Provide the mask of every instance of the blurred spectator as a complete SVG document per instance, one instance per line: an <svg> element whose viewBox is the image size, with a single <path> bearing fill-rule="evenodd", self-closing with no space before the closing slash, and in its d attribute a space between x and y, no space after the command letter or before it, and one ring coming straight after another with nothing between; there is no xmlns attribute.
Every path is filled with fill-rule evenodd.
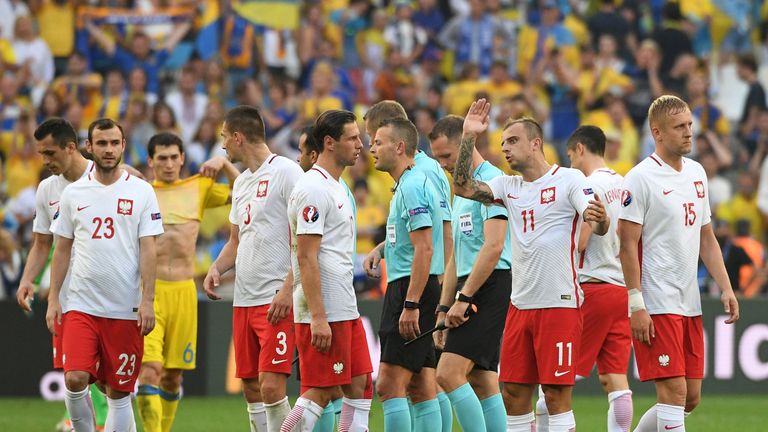
<svg viewBox="0 0 768 432"><path fill-rule="evenodd" d="M105 93L97 116L99 118L107 117L121 122L125 117L128 108L130 97L130 93L127 87L122 72L118 69L111 69L106 75Z"/></svg>
<svg viewBox="0 0 768 432"><path fill-rule="evenodd" d="M179 135L179 130L176 117L174 112L170 106L167 103L160 101L153 106L151 121L155 129L155 133L167 132Z"/></svg>
<svg viewBox="0 0 768 432"><path fill-rule="evenodd" d="M603 35L610 35L618 45L618 51L625 57L628 53L626 50L628 36L630 28L629 24L624 17L617 10L615 0L599 0L599 7L598 11L591 15L587 21L587 25L592 38L591 43L597 49L600 40Z"/></svg>
<svg viewBox="0 0 768 432"><path fill-rule="evenodd" d="M38 36L31 16L23 15L16 18L15 37L12 44L17 63L21 68L21 81L25 83L24 87L28 89L34 106L39 102L48 85L53 81L55 71L53 58L50 50L46 42Z"/></svg>
<svg viewBox="0 0 768 432"><path fill-rule="evenodd" d="M341 65L350 75L355 82L362 82L361 70L362 64L357 45L358 41L358 35L362 33L368 25L368 14L370 6L369 0L350 0L346 8L334 10L329 14L329 20L338 27L341 33L341 43L340 50L337 50L336 55L341 58Z"/></svg>
<svg viewBox="0 0 768 432"><path fill-rule="evenodd" d="M146 72L141 67L135 67L128 73L128 85L131 98L138 98L146 101L149 106L153 106L157 102L158 98L157 93L147 91L147 85L148 85Z"/></svg>
<svg viewBox="0 0 768 432"><path fill-rule="evenodd" d="M140 98L135 98L131 97L129 101L125 116L122 122L122 124L126 137L127 145L133 149L139 154L146 153L146 147L149 140L156 133L156 129L152 123L150 118L149 107L146 101Z"/></svg>
<svg viewBox="0 0 768 432"><path fill-rule="evenodd" d="M204 116L208 103L208 96L196 91L197 76L194 70L189 67L184 67L178 81L176 90L168 94L165 99L165 103L173 110L174 116L178 121L178 128L183 142L190 142L198 128L200 122Z"/></svg>
<svg viewBox="0 0 768 432"><path fill-rule="evenodd" d="M4 229L0 229L0 300L7 298L13 298L21 277L22 269L22 257L13 235L8 231Z"/></svg>
<svg viewBox="0 0 768 432"><path fill-rule="evenodd" d="M484 77L488 75L494 60L495 48L497 44L504 47L512 47L514 40L514 36L502 22L499 17L489 14L484 0L469 0L470 11L468 15L459 15L451 19L441 32L439 36L440 43L445 47L454 52L454 74L458 74L467 62L479 66L479 74Z"/></svg>
<svg viewBox="0 0 768 432"><path fill-rule="evenodd" d="M201 121L197 131L193 139L190 143L185 143L185 163L188 167L189 171L193 173L199 171L199 167L217 153L221 152L218 130L219 125L212 119L205 118Z"/></svg>
<svg viewBox="0 0 768 432"><path fill-rule="evenodd" d="M762 293L766 281L765 264L765 249L762 243L751 235L751 228L748 220L741 219L736 222L735 236L732 241L734 245L743 249L750 258L751 263L742 265L739 271L739 278L742 295L746 298L752 298Z"/></svg>
<svg viewBox="0 0 768 432"><path fill-rule="evenodd" d="M317 2L305 2L302 14L301 24L298 30L299 34L299 41L298 50L299 58L303 66L307 66L320 49L320 43L326 38L325 27L321 3Z"/></svg>
<svg viewBox="0 0 768 432"><path fill-rule="evenodd" d="M568 64L562 51L556 48L547 51L537 62L530 77L532 83L541 86L545 89L550 101L550 121L548 127L549 133L545 133L555 146L561 159L565 160L565 141L578 126L580 119L578 108L578 72Z"/></svg>
<svg viewBox="0 0 768 432"><path fill-rule="evenodd" d="M357 244L356 249L358 254L366 254L372 250L377 243L377 237L379 237L386 222L386 213L380 206L372 205L369 198L368 184L366 180L361 179L354 182L353 189L353 193L357 210L356 216L357 236Z"/></svg>
<svg viewBox="0 0 768 432"><path fill-rule="evenodd" d="M305 96L300 109L300 118L302 122L310 121L315 118L324 111L334 109L338 110L344 108L343 101L337 96L333 94L335 74L331 65L327 63L322 63L315 66L311 78L311 85Z"/></svg>
<svg viewBox="0 0 768 432"><path fill-rule="evenodd" d="M625 73L633 80L634 90L626 95L628 110L636 126L639 127L644 124L647 114L648 107L653 99L663 94L663 87L659 75L659 69L661 60L661 56L657 42L650 39L645 39L640 45L634 56L634 66L630 66Z"/></svg>
<svg viewBox="0 0 768 432"><path fill-rule="evenodd" d="M465 115L475 98L476 95L483 90L484 85L480 80L480 69L476 64L468 63L463 66L461 74L452 82L446 87L443 96L443 102L444 108L447 114L460 115Z"/></svg>
<svg viewBox="0 0 768 432"><path fill-rule="evenodd" d="M207 95L210 100L218 100L227 105L231 105L232 92L229 86L227 73L218 59L213 58L205 62L202 83L202 87L198 86L198 92Z"/></svg>
<svg viewBox="0 0 768 432"><path fill-rule="evenodd" d="M97 111L98 113L101 88L103 80L101 74L88 71L88 64L85 55L79 52L74 52L69 58L66 72L54 80L50 87L63 100L66 105L79 105L83 108L86 121L89 122L96 119Z"/></svg>
<svg viewBox="0 0 768 432"><path fill-rule="evenodd" d="M19 17L30 16L30 11L26 2L18 0L0 0L0 37L7 39L13 39L15 32L15 25Z"/></svg>
<svg viewBox="0 0 768 432"><path fill-rule="evenodd" d="M601 57L595 57L590 46L583 47L581 54L581 68L578 73L577 83L580 100L580 113L585 115L588 111L602 106L606 97L619 97L632 92L634 86L630 77L619 71L624 68L622 61L615 57L615 45L611 35L604 35L601 39L604 50Z"/></svg>
<svg viewBox="0 0 768 432"><path fill-rule="evenodd" d="M418 149L426 153L427 155L432 156L430 143L428 137L438 119L435 111L425 107L419 107L414 114L414 123L416 126L419 133Z"/></svg>
<svg viewBox="0 0 768 432"><path fill-rule="evenodd" d="M44 93L39 105L37 112L36 121L38 124L51 117L59 117L63 115L64 105L60 97L56 93L49 89Z"/></svg>
<svg viewBox="0 0 768 432"><path fill-rule="evenodd" d="M749 160L748 168L750 171L757 172L765 165L765 161L768 154L768 109L761 109L757 117L756 127L750 139L745 144L746 149L745 154L742 158L744 160ZM754 152L749 156L749 148L754 148Z"/></svg>
<svg viewBox="0 0 768 432"><path fill-rule="evenodd" d="M757 205L756 180L753 174L747 172L743 172L738 175L736 193L732 199L720 205L716 214L719 219L723 219L730 224L732 229L735 229L737 221L743 219L749 221L751 228L751 235L756 238L763 239L764 235L763 228L763 217Z"/></svg>
<svg viewBox="0 0 768 432"><path fill-rule="evenodd" d="M286 75L299 79L300 67L296 44L291 30L280 30L268 28L263 32L262 39L262 49L258 51L262 54L261 63L265 66L271 76L279 76Z"/></svg>
<svg viewBox="0 0 768 432"><path fill-rule="evenodd" d="M33 133L35 128L34 117L25 111L21 113L10 132L6 135L10 142L6 152L7 158L5 165L5 176L7 197L14 198L25 188L35 188L38 182L40 173L44 167L42 157L37 153ZM26 215L20 223L24 223L34 215L34 204L30 213Z"/></svg>
<svg viewBox="0 0 768 432"><path fill-rule="evenodd" d="M748 266L751 270L751 276L755 275L755 266L752 260L742 247L734 244L732 236L732 228L728 222L721 220L713 220L716 239L720 245L726 270L734 291L738 296L743 296L744 282L751 285L752 279L744 280L740 277L741 269ZM708 283L710 293L720 293L719 288L711 286L716 284L710 279Z"/></svg>
<svg viewBox="0 0 768 432"><path fill-rule="evenodd" d="M262 109L262 115L266 126L267 136L272 136L276 134L286 127L291 128L298 116L295 104L289 98L288 78L273 79L268 92L270 104L268 108Z"/></svg>
<svg viewBox="0 0 768 432"><path fill-rule="evenodd" d="M0 151L8 155L13 151L20 149L24 144L18 133L19 129L19 121L23 113L27 113L31 111L28 101L19 95L19 82L17 76L10 72L5 72L0 79L0 118L2 118L2 122L0 122Z"/></svg>
<svg viewBox="0 0 768 432"><path fill-rule="evenodd" d="M605 162L608 167L624 177L635 164L625 159L621 159L622 138L621 133L615 130L610 130L606 132Z"/></svg>
<svg viewBox="0 0 768 432"><path fill-rule="evenodd" d="M250 22L234 13L228 13L223 23L222 40L220 52L223 67L226 68L230 80L230 84L234 88L243 80L253 75L254 70L255 31L253 26Z"/></svg>
<svg viewBox="0 0 768 432"><path fill-rule="evenodd" d="M559 57L572 68L576 68L578 64L578 56L577 41L570 29L561 22L560 10L556 0L542 0L538 10L540 21L537 25L527 25L522 28L519 37L518 69L520 76L535 80L538 65L546 58L546 62L555 57Z"/></svg>
<svg viewBox="0 0 768 432"><path fill-rule="evenodd" d="M389 18L385 10L381 9L376 9L372 15L372 23L371 27L364 31L361 37L361 42L359 46L360 56L363 66L363 94L358 96L358 100L365 102L375 98L375 93L374 84L378 75L384 67L387 56L387 42L385 39L385 32Z"/></svg>
<svg viewBox="0 0 768 432"><path fill-rule="evenodd" d="M491 68L489 78L484 89L489 95L492 106L501 103L502 100L515 96L523 91L520 83L514 80L509 77L508 67L506 63L502 61L495 61Z"/></svg>
<svg viewBox="0 0 768 432"><path fill-rule="evenodd" d="M739 55L746 54L751 52L751 43L752 13L753 1L749 0L713 0L714 5L725 15L729 18L732 23L721 43L719 50L726 58L734 54Z"/></svg>
<svg viewBox="0 0 768 432"><path fill-rule="evenodd" d="M427 33L428 41L426 51L434 51L439 50L437 38L445 23L445 17L438 6L436 0L418 0L418 6L413 15L413 22Z"/></svg>
<svg viewBox="0 0 768 432"><path fill-rule="evenodd" d="M395 50L399 51L403 66L407 69L411 69L416 61L421 55L425 47L428 40L426 31L420 27L416 26L413 20L413 10L409 1L397 1L395 4L395 21L389 24L384 32L384 38L388 45L388 50Z"/></svg>
<svg viewBox="0 0 768 432"><path fill-rule="evenodd" d="M671 71L679 56L683 54L693 53L692 43L690 37L681 28L681 24L684 19L680 10L679 4L675 2L666 2L663 7L663 20L662 24L653 34L652 38L661 49L662 57L659 69L659 72L662 77L666 76Z"/></svg>
<svg viewBox="0 0 768 432"><path fill-rule="evenodd" d="M45 40L54 57L56 75L63 73L66 68L68 57L73 53L75 45L75 14L80 0L67 1L63 0L30 0L29 4L35 14L41 39Z"/></svg>
<svg viewBox="0 0 768 432"><path fill-rule="evenodd" d="M708 94L709 84L709 80L705 70L695 70L688 78L687 83L687 101L697 122L698 130L699 133L705 133L711 131L716 134L715 138L721 143L718 147L729 147L728 137L730 132L730 125L728 121L721 110L711 102Z"/></svg>
<svg viewBox="0 0 768 432"><path fill-rule="evenodd" d="M758 80L757 75L757 62L752 54L739 56L737 70L739 78L746 83L749 87L748 93L744 103L739 123L739 133L747 146L750 150L750 155L754 150L754 141L750 139L755 131L758 116L759 112L766 109L766 92L762 85Z"/></svg>
<svg viewBox="0 0 768 432"><path fill-rule="evenodd" d="M720 174L720 167L717 158L713 152L710 151L706 152L700 152L698 158L707 176L710 208L712 213L716 214L720 205L731 200L732 196L732 187L730 182Z"/></svg>

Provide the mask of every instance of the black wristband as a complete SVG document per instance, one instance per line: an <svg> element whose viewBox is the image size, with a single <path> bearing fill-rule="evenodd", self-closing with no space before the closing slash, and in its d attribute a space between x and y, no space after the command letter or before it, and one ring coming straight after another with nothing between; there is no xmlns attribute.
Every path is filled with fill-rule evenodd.
<svg viewBox="0 0 768 432"><path fill-rule="evenodd" d="M416 302L405 300L403 306L404 309L418 309L420 305L418 302Z"/></svg>
<svg viewBox="0 0 768 432"><path fill-rule="evenodd" d="M435 315L439 314L440 313L447 313L450 309L450 307L445 305L439 304L438 304L435 311Z"/></svg>
<svg viewBox="0 0 768 432"><path fill-rule="evenodd" d="M456 300L459 301L474 304L474 298L469 296L467 296L460 291L458 291L456 296Z"/></svg>

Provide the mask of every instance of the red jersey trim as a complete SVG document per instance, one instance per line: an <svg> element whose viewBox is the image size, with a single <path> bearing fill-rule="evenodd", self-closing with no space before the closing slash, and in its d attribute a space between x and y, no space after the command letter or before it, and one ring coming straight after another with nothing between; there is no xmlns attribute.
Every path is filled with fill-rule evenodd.
<svg viewBox="0 0 768 432"><path fill-rule="evenodd" d="M328 177L320 170L314 167L312 167L311 170L314 170L318 172L326 179L328 179Z"/></svg>
<svg viewBox="0 0 768 432"><path fill-rule="evenodd" d="M578 309L580 307L579 294L579 286L577 280L577 275L574 260L574 252L576 248L575 238L579 215L577 211L573 220L571 234L570 257L571 266L572 270L572 275L574 287L574 292L576 300L576 305Z"/></svg>
<svg viewBox="0 0 768 432"><path fill-rule="evenodd" d="M276 154L274 155L269 159L268 164L271 164L274 159L279 155Z"/></svg>
<svg viewBox="0 0 768 432"><path fill-rule="evenodd" d="M553 171L551 175L555 175L560 168L559 164L554 171Z"/></svg>
<svg viewBox="0 0 768 432"><path fill-rule="evenodd" d="M128 173L126 171L127 176L126 174L125 182L126 180L127 182L130 177L130 173Z"/></svg>
<svg viewBox="0 0 768 432"><path fill-rule="evenodd" d="M580 270L583 269L584 261L585 261L586 249L584 251L580 253L579 264L579 268Z"/></svg>
<svg viewBox="0 0 768 432"><path fill-rule="evenodd" d="M653 160L655 162L660 166L664 166L652 155L650 155L649 158Z"/></svg>

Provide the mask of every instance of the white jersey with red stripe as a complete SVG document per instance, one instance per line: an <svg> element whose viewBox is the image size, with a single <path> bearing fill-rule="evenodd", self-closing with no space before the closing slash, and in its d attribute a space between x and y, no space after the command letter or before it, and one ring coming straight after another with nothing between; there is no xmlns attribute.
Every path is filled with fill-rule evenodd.
<svg viewBox="0 0 768 432"><path fill-rule="evenodd" d="M543 176L532 182L525 182L521 176L499 176L487 182L493 193L497 204L505 206L508 212L508 221L512 237L512 280L511 303L519 309L567 308L579 308L583 297L577 278L575 265L577 236L582 222L581 216L586 209L593 194L583 174L577 170L553 165Z"/></svg>
<svg viewBox="0 0 768 432"><path fill-rule="evenodd" d="M301 274L297 254L297 235L321 235L318 257L321 295L328 322L333 322L357 319L359 315L353 283L354 272L355 232L356 227L354 212L345 188L324 169L316 164L297 182L290 199L288 213L292 236L292 255L294 278L294 322L310 324L311 316L301 282Z"/></svg>
<svg viewBox="0 0 768 432"><path fill-rule="evenodd" d="M294 161L278 155L270 155L255 173L247 170L240 174L234 182L232 196L232 205L229 218L231 223L239 227L239 242L235 265L234 306L239 307L259 306L270 303L277 291L281 289L291 268L290 261L290 235L287 214L287 204L296 181L304 173Z"/></svg>
<svg viewBox="0 0 768 432"><path fill-rule="evenodd" d="M121 177L109 186L101 184L92 173L66 187L61 196L60 211L51 228L51 233L74 240L73 248L77 252L72 256L70 277L65 296L61 300L62 312L74 310L96 316L117 319L136 319L140 298L140 237L162 235L163 228L159 207L153 188L150 184L123 171Z"/></svg>
<svg viewBox="0 0 768 432"><path fill-rule="evenodd" d="M591 279L595 279L615 285L624 286L624 279L619 256L618 220L621 209L621 194L623 177L612 170L605 168L595 170L587 179L587 182L602 202L610 221L609 231L604 236L591 235L584 252L580 254L578 273L580 283Z"/></svg>
<svg viewBox="0 0 768 432"><path fill-rule="evenodd" d="M628 172L623 184L621 219L642 225L640 257L641 267L641 288L647 309L650 314L676 314L686 316L697 316L702 314L700 296L697 279L697 272L700 249L701 227L711 222L711 212L707 195L708 186L706 173L700 164L688 158L682 160L682 170L678 172L654 153Z"/></svg>

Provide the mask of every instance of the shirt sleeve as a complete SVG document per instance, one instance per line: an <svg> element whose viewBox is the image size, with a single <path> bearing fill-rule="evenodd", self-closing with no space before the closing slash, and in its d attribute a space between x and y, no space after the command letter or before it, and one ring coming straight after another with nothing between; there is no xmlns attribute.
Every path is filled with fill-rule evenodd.
<svg viewBox="0 0 768 432"><path fill-rule="evenodd" d="M53 222L50 228L52 233L69 239L74 239L74 227L72 207L72 200L66 189L60 199L58 216L54 216Z"/></svg>
<svg viewBox="0 0 768 432"><path fill-rule="evenodd" d="M489 187L494 197L495 204L506 207L506 200L505 196L506 184L504 176L499 176L485 182Z"/></svg>
<svg viewBox="0 0 768 432"><path fill-rule="evenodd" d="M703 189L705 194L703 200L703 216L702 225L708 225L711 221L711 209L709 199L709 195L708 180L705 173L704 173L702 168Z"/></svg>
<svg viewBox="0 0 768 432"><path fill-rule="evenodd" d="M213 208L222 206L226 204L229 199L230 195L230 190L228 186L220 183L213 183L209 189L204 204L204 208Z"/></svg>
<svg viewBox="0 0 768 432"><path fill-rule="evenodd" d="M589 205L589 201L594 198L594 189L589 184L587 180L580 171L575 171L572 180L570 183L570 189L568 194L570 203L581 216Z"/></svg>
<svg viewBox="0 0 768 432"><path fill-rule="evenodd" d="M296 235L304 235L309 234L320 235L324 235L325 219L331 209L328 198L324 193L314 190L296 190L294 196L296 204L288 209L296 212ZM291 217L289 214L289 221Z"/></svg>
<svg viewBox="0 0 768 432"><path fill-rule="evenodd" d="M442 170L439 173L439 202L441 213L442 220L450 222L452 220L451 216L450 197L450 185L448 181L447 177Z"/></svg>
<svg viewBox="0 0 768 432"><path fill-rule="evenodd" d="M422 186L417 182L411 182L403 186L401 197L403 205L403 213L401 217L406 220L406 226L409 231L414 231L426 227L432 227L432 219L431 212L436 211L430 204L429 193L435 193L433 188L425 181Z"/></svg>
<svg viewBox="0 0 768 432"><path fill-rule="evenodd" d="M35 198L35 214L33 222L33 232L42 234L51 235L51 222L48 216L48 207L45 195L42 189L38 188ZM56 204L60 207L61 203Z"/></svg>
<svg viewBox="0 0 768 432"><path fill-rule="evenodd" d="M140 238L150 236L161 235L164 231L160 210L156 195L149 185L147 184L149 188L146 201L140 217L138 234Z"/></svg>
<svg viewBox="0 0 768 432"><path fill-rule="evenodd" d="M645 217L646 209L648 205L645 191L643 187L642 180L636 173L630 172L624 179L622 187L620 219L626 220L643 225Z"/></svg>

